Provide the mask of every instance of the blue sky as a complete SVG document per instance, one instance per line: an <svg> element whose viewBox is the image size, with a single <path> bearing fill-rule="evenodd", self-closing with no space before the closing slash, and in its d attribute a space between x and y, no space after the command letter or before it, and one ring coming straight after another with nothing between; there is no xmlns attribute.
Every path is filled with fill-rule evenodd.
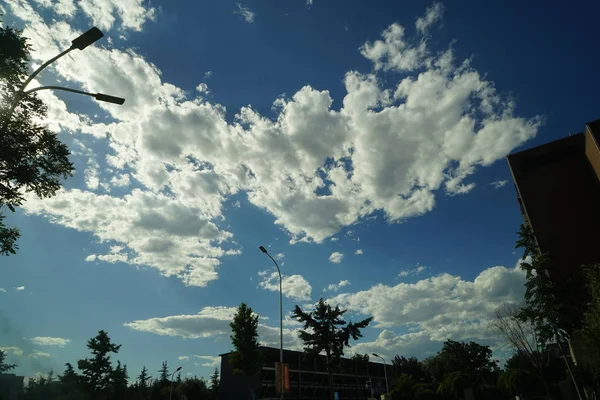
<svg viewBox="0 0 600 400"><path fill-rule="evenodd" d="M5 22L23 28L34 47L33 62L37 65L54 55L90 26L98 26L107 36L92 47L62 59L36 81L126 97L122 108L63 93L40 92L49 105L48 124L70 148L77 171L57 196L43 201L32 197L7 222L22 229L18 255L0 258L0 345L19 366L16 372L30 376L87 356L85 342L103 328L123 348L118 356L134 377L143 366L156 371L164 359L189 374L208 376L218 354L230 350L228 322L235 306L246 301L261 317L261 341L272 346L278 342L278 295L271 262L257 248L263 244L280 261L284 278L284 310L325 298L348 309L351 320L373 315L375 321L352 351L424 356L436 353L444 339L477 340L500 349L484 323L498 305L521 300L523 278L514 244L521 218L504 156L581 130L586 122L599 118L595 21L600 5L590 1L509 3L503 1L436 3L426 2L305 0L172 2L129 0L34 0L1 0ZM285 320L285 346L300 348L293 321Z"/></svg>

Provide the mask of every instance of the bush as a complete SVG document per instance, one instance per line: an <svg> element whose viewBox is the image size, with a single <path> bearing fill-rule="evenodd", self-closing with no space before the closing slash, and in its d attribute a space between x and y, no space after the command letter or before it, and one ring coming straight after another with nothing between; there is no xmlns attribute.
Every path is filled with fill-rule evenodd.
<svg viewBox="0 0 600 400"><path fill-rule="evenodd" d="M418 391L414 399L417 400L441 400L443 397L437 393L437 392L430 389L421 389L423 390Z"/></svg>

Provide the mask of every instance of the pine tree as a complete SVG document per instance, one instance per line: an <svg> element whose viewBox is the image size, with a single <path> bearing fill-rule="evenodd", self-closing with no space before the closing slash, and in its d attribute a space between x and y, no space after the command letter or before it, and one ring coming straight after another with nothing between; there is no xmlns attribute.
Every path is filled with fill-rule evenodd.
<svg viewBox="0 0 600 400"><path fill-rule="evenodd" d="M108 388L113 370L110 360L110 353L118 353L121 346L112 343L108 335L105 331L101 330L96 337L89 340L87 346L94 358L78 360L78 368L82 371L83 379L89 392L94 398L98 398L105 394Z"/></svg>
<svg viewBox="0 0 600 400"><path fill-rule="evenodd" d="M17 365L15 364L7 364L5 361L7 352L0 350L0 374L7 372L17 367Z"/></svg>
<svg viewBox="0 0 600 400"><path fill-rule="evenodd" d="M169 382L169 378L168 380L169 374L167 363L167 360L162 363L161 369L158 371L160 375L159 376L159 382L163 385L170 383Z"/></svg>
<svg viewBox="0 0 600 400"><path fill-rule="evenodd" d="M343 347L349 347L350 338L356 340L362 337L360 330L367 327L373 318L369 317L357 323L348 323L342 318L347 310L341 310L337 305L334 309L321 298L315 307L313 312L303 312L301 308L296 305L292 315L297 321L304 324L303 328L299 333L299 337L304 343L305 352L316 357L321 353L325 353L326 361L326 366L329 376L330 398L334 399L333 380L333 372L339 365L339 361L344 354Z"/></svg>
<svg viewBox="0 0 600 400"><path fill-rule="evenodd" d="M210 380L210 388L213 395L214 399L218 399L219 397L219 389L220 381L218 368L215 368L215 369L212 375L211 373Z"/></svg>
<svg viewBox="0 0 600 400"><path fill-rule="evenodd" d="M148 383L152 377L148 375L147 367L146 369L145 365L142 370L138 376L137 379L138 386L141 388L146 388L148 387Z"/></svg>
<svg viewBox="0 0 600 400"><path fill-rule="evenodd" d="M234 349L230 356L230 362L233 368L234 374L250 377L261 371L261 353L259 349L258 334L257 330L259 317L253 313L252 308L248 307L245 303L241 303L230 325L232 332L231 338Z"/></svg>

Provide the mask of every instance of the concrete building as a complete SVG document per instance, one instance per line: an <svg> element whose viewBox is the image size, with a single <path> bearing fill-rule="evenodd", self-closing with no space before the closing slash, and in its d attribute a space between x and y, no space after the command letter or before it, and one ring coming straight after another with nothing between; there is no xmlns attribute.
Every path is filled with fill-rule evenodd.
<svg viewBox="0 0 600 400"><path fill-rule="evenodd" d="M278 399L275 389L275 363L279 361L279 348L261 347L263 355L263 364L262 371L256 376L249 379L244 377L234 375L229 360L230 353L221 354L221 376L219 392L222 399L249 399L249 389L253 389L257 399ZM286 399L302 400L315 399L329 399L328 373L325 368L325 360L324 356L310 357L301 352L288 350L284 350L284 363L289 364L290 392L285 395ZM341 365L340 371L333 373L335 391L339 393L339 399L365 399L372 396L378 398L385 392L385 380L384 367L382 363L365 362L343 359Z"/></svg>
<svg viewBox="0 0 600 400"><path fill-rule="evenodd" d="M5 400L18 400L23 390L24 377L13 374L0 374L0 399Z"/></svg>
<svg viewBox="0 0 600 400"><path fill-rule="evenodd" d="M530 149L508 156L508 161L517 192L519 204L525 220L532 228L541 251L550 254L556 267L551 273L552 277L557 280L567 279L572 271L582 265L600 261L600 248L598 244L600 224L600 120L586 124L585 131Z"/></svg>

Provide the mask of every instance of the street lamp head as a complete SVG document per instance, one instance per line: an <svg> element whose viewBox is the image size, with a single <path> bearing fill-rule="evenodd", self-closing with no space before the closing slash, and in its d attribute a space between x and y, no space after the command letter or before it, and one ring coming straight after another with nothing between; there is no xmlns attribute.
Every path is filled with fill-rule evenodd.
<svg viewBox="0 0 600 400"><path fill-rule="evenodd" d="M380 357L378 354L374 353L371 354L376 357Z"/></svg>
<svg viewBox="0 0 600 400"><path fill-rule="evenodd" d="M99 101L101 101L120 105L124 104L125 100L124 98L117 97L104 94L100 93L98 93L93 96Z"/></svg>
<svg viewBox="0 0 600 400"><path fill-rule="evenodd" d="M104 35L97 27L93 27L72 41L72 48L75 48L81 50L85 49L88 46L92 44L104 36Z"/></svg>
<svg viewBox="0 0 600 400"><path fill-rule="evenodd" d="M259 248L262 252L266 254L268 253L266 249L264 248L266 247L260 246L259 247Z"/></svg>
<svg viewBox="0 0 600 400"><path fill-rule="evenodd" d="M182 366L179 366L176 370L175 372L177 372L181 370L182 368Z"/></svg>

